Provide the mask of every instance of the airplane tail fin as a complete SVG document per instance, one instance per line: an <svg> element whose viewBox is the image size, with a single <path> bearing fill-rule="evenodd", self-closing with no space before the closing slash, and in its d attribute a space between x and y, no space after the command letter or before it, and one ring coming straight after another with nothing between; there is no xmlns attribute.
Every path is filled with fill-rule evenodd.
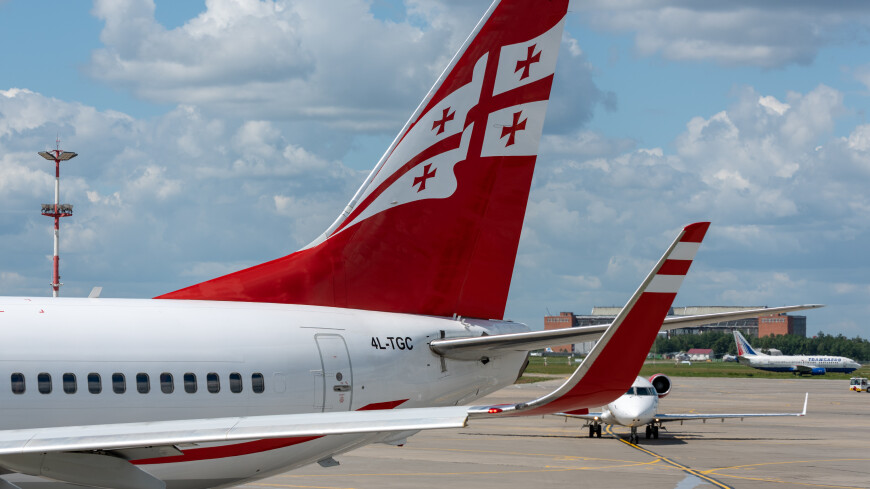
<svg viewBox="0 0 870 489"><path fill-rule="evenodd" d="M568 1L496 0L440 77L337 220L319 238L300 251L281 258L156 297L164 299L224 300L302 304L421 314L499 319L503 316L567 10Z"/></svg>
<svg viewBox="0 0 870 489"><path fill-rule="evenodd" d="M746 357L747 356L751 356L764 355L759 352L756 352L749 343L738 330L734 330L733 332L737 348L738 356Z"/></svg>

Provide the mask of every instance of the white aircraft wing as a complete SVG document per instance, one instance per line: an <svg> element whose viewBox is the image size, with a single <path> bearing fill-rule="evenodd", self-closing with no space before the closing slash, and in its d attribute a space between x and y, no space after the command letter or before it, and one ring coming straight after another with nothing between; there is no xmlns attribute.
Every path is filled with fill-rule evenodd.
<svg viewBox="0 0 870 489"><path fill-rule="evenodd" d="M757 413L735 414L657 414L655 416L655 423L663 423L677 421L704 420L711 419L731 419L738 418L740 419L752 417L771 417L794 416L804 416L806 413Z"/></svg>
<svg viewBox="0 0 870 489"><path fill-rule="evenodd" d="M798 413L749 413L707 414L696 414L692 413L686 414L655 414L654 423L662 423L676 421L719 419L758 417L806 416L808 397L807 392L802 412ZM573 418L598 421L603 413L599 412L588 412L576 411L578 412L557 413L558 416L563 416L567 418Z"/></svg>
<svg viewBox="0 0 870 489"><path fill-rule="evenodd" d="M806 416L808 397L807 392L802 412L798 413L762 413L724 414L655 414L655 422L660 423L677 421L716 419L730 419L737 418L741 419L751 417L763 417Z"/></svg>
<svg viewBox="0 0 870 489"><path fill-rule="evenodd" d="M196 443L275 438L323 436L337 434L421 430L444 428L460 428L466 426L468 408L460 406L317 413L145 422L7 430L0 431L0 457L11 454L118 449L155 446L169 446Z"/></svg>

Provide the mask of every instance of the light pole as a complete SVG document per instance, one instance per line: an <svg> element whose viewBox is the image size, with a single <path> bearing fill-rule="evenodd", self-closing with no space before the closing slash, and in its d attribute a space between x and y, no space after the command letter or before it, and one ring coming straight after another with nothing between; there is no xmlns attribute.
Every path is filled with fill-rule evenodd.
<svg viewBox="0 0 870 489"><path fill-rule="evenodd" d="M60 282L59 267L59 221L61 217L68 217L72 215L73 206L70 204L59 204L59 197L60 162L70 160L78 155L73 152L59 150L59 140L56 149L48 151L39 152L38 154L47 160L54 161L56 166L55 197L54 204L42 204L42 215L54 218L54 247L52 280L51 284L53 297L57 297L60 285L64 285Z"/></svg>

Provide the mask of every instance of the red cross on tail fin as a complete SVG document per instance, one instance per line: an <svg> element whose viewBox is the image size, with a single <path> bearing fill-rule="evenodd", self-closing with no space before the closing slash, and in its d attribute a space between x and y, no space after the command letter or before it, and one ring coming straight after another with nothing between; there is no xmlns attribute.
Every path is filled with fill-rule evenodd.
<svg viewBox="0 0 870 489"><path fill-rule="evenodd" d="M318 238L302 250L275 260L162 295L157 298L288 303L431 315L499 319L503 317L560 44L568 0L496 0L483 17L335 222Z"/></svg>
<svg viewBox="0 0 870 489"><path fill-rule="evenodd" d="M709 221L687 225L667 250L570 378L556 390L545 396L529 402L495 406L477 406L469 408L469 414L472 418L505 415L527 415L550 414L606 405L620 397L632 385L640 370L709 226Z"/></svg>

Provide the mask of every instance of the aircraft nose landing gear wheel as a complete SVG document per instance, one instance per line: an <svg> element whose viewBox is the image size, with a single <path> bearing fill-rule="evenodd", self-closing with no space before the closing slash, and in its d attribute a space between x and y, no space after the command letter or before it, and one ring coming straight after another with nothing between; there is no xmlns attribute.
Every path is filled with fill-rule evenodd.
<svg viewBox="0 0 870 489"><path fill-rule="evenodd" d="M602 434L602 429L601 424L592 424L590 425L589 426L589 438L593 438L593 437L597 436L597 438L601 438Z"/></svg>
<svg viewBox="0 0 870 489"><path fill-rule="evenodd" d="M659 437L659 427L657 426L653 426L652 429L652 434L654 439L658 439Z"/></svg>
<svg viewBox="0 0 870 489"><path fill-rule="evenodd" d="M653 429L650 425L647 425L645 429L645 437L646 439L650 439L652 435Z"/></svg>
<svg viewBox="0 0 870 489"><path fill-rule="evenodd" d="M637 431L637 427L631 427L631 430L629 438L629 443L635 444L639 444L639 439Z"/></svg>

